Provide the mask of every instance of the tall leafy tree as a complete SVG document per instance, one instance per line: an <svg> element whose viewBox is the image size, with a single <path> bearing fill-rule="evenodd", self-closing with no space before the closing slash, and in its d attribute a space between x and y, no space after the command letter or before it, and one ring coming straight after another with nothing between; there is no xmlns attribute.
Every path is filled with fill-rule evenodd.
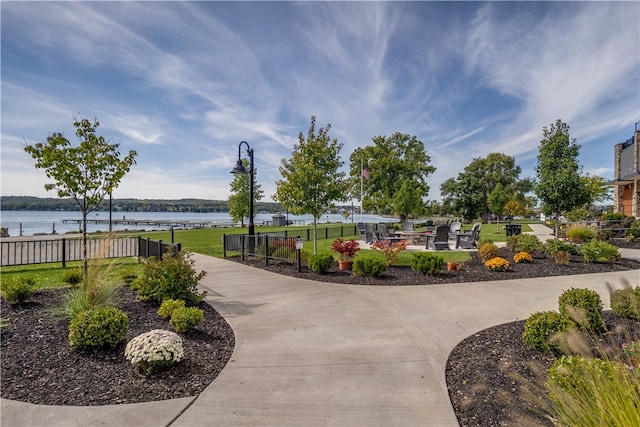
<svg viewBox="0 0 640 427"><path fill-rule="evenodd" d="M234 222L240 221L243 228L244 226L244 218L249 218L249 201L250 197L249 192L249 187L250 179L249 174L233 174L233 178L230 184L230 188L231 194L228 199L229 209L229 214ZM254 203L262 199L264 195L260 184L256 183L257 168L254 165ZM249 170L249 159L242 159L242 162L246 169Z"/></svg>
<svg viewBox="0 0 640 427"><path fill-rule="evenodd" d="M136 152L131 150L127 155L121 158L118 143L111 143L96 133L100 124L97 120L91 121L87 119L75 117L73 125L76 129L76 135L79 139L79 143L76 147L60 133L53 133L46 139L46 143L37 143L33 145L26 145L24 149L36 161L35 168L44 169L47 177L53 179L53 183L44 184L47 191L55 190L59 198L72 198L82 213L83 266L86 274L88 265L87 248L87 215L91 212L97 210L106 196L112 193L119 184L121 180L135 162Z"/></svg>
<svg viewBox="0 0 640 427"><path fill-rule="evenodd" d="M504 189L501 183L497 183L496 185L488 197L488 205L491 212L498 217L496 224L497 230L499 226L499 218L503 213L504 209L510 198L510 196Z"/></svg>
<svg viewBox="0 0 640 427"><path fill-rule="evenodd" d="M485 221L489 220L491 212L489 201L489 197L499 183L507 196L507 201L513 197L524 197L524 192L530 190L531 184L528 179L518 179L522 169L515 164L515 158L501 153L490 153L484 158L474 158L464 169L452 183L450 179L441 185L441 191L454 207L466 219L482 217Z"/></svg>
<svg viewBox="0 0 640 427"><path fill-rule="evenodd" d="M373 145L355 149L350 158L350 176L352 181L359 180L362 172L362 164L368 172L363 191L363 209L382 213L390 213L399 216L400 221L405 221L409 214L421 214L425 208L425 200L429 191L427 177L435 171L435 167L430 165L430 159L425 150L423 143L413 136L397 132L390 136L377 136L372 139Z"/></svg>
<svg viewBox="0 0 640 427"><path fill-rule="evenodd" d="M311 214L314 219L314 253L317 253L317 221L326 210L333 206L336 201L345 201L348 197L348 187L345 173L339 170L343 165L340 156L342 145L335 139L330 139L329 132L331 128L330 124L319 128L316 135L316 118L312 115L310 127L306 137L300 131L298 144L295 145L290 158L281 160L280 172L282 176L281 180L276 181L276 192L273 198L294 214Z"/></svg>
<svg viewBox="0 0 640 427"><path fill-rule="evenodd" d="M538 182L534 191L542 203L544 213L555 215L556 221L555 232L557 237L559 225L557 220L562 213L584 205L590 201L590 194L589 190L580 174L580 166L578 160L580 147L574 139L570 139L569 126L559 119L555 123L543 128L543 138L540 142L536 168Z"/></svg>

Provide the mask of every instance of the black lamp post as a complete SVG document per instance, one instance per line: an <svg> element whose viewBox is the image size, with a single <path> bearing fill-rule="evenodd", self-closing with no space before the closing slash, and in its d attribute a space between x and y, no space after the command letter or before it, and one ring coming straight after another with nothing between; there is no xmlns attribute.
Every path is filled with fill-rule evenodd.
<svg viewBox="0 0 640 427"><path fill-rule="evenodd" d="M254 233L254 152L253 150L246 141L241 141L238 148L238 159L236 164L231 173L236 174L249 174L249 216L248 235L253 237ZM250 162L249 171L247 171L242 162L241 151L242 144L246 144L246 152L248 153Z"/></svg>

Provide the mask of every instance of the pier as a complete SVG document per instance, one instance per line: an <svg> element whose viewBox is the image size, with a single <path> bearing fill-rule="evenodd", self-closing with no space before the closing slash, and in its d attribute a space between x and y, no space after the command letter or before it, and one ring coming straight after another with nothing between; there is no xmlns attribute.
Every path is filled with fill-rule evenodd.
<svg viewBox="0 0 640 427"><path fill-rule="evenodd" d="M111 222L108 218L104 219L96 218L87 219L87 223L96 224L128 225L135 226L149 226L161 228L217 228L221 227L225 228L238 226L233 222L194 221L178 221L164 220L142 219L112 219ZM82 219L63 219L61 223L75 223L79 225L82 223Z"/></svg>

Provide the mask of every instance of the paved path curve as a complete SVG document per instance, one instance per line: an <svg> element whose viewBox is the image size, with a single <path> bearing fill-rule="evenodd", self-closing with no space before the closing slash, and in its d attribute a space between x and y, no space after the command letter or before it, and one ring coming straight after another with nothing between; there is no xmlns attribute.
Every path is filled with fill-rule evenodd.
<svg viewBox="0 0 640 427"><path fill-rule="evenodd" d="M206 300L229 321L236 335L236 348L231 360L216 380L198 397L140 404L93 407L64 407L33 405L2 399L1 426L303 426L456 426L457 422L448 397L445 381L445 369L448 353L464 338L486 327L525 318L534 311L556 309L558 296L569 287L586 287L596 290L608 306L607 281L617 287L623 277L635 285L640 283L640 271L506 281L406 287L379 287L330 284L282 276L233 262L195 254L196 268L209 271L201 284L210 292ZM638 258L639 251L630 251L627 256Z"/></svg>

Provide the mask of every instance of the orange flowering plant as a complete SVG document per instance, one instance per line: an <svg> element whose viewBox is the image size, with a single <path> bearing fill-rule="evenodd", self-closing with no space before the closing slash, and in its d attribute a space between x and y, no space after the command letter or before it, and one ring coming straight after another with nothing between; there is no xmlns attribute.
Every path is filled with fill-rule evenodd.
<svg viewBox="0 0 640 427"><path fill-rule="evenodd" d="M533 258L532 257L529 253L525 252L519 252L514 255L514 262L517 263L529 263L533 262Z"/></svg>
<svg viewBox="0 0 640 427"><path fill-rule="evenodd" d="M407 246L407 242L404 240L394 242L387 240L378 240L371 245L371 249L375 250L380 251L384 254L387 266L391 265L397 256L400 251L405 250Z"/></svg>
<svg viewBox="0 0 640 427"><path fill-rule="evenodd" d="M510 265L510 264L506 259L499 257L495 257L485 262L485 267L489 269L489 270L498 271L505 271L509 269Z"/></svg>

